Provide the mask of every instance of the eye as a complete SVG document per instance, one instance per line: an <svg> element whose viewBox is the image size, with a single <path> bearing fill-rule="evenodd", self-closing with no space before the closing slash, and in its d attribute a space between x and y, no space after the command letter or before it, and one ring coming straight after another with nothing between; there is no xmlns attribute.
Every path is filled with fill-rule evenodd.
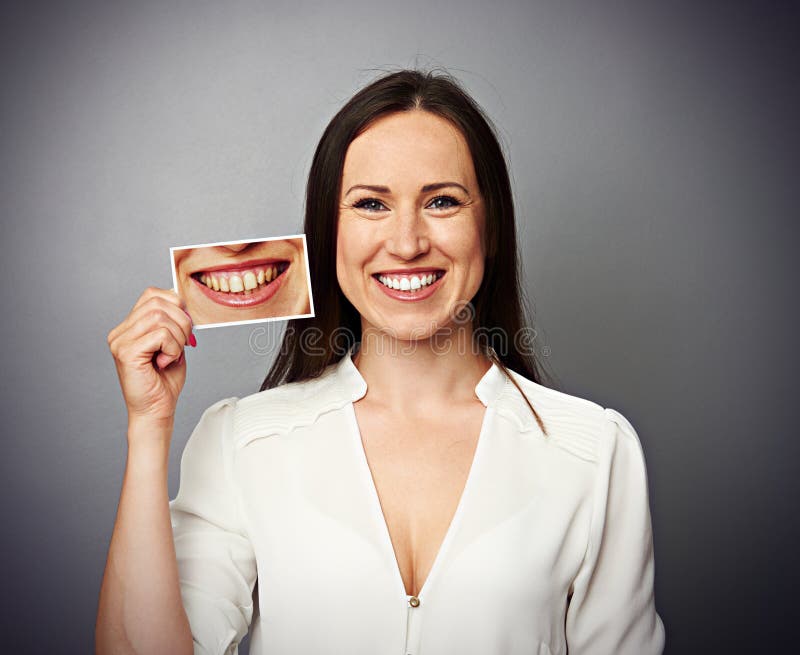
<svg viewBox="0 0 800 655"><path fill-rule="evenodd" d="M383 203L378 200L374 198L364 198L359 200L352 205L352 208L363 209L369 212L377 211L379 209L375 206L378 205L383 206Z"/></svg>
<svg viewBox="0 0 800 655"><path fill-rule="evenodd" d="M430 204L445 202L444 206L443 204L438 204L433 207L435 209L448 209L462 205L458 200L450 196L442 195L443 196L438 196L432 200Z"/></svg>

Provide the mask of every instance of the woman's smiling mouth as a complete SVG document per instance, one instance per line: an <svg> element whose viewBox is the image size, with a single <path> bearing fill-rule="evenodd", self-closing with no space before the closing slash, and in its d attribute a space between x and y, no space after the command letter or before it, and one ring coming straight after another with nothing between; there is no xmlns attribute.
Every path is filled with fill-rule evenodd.
<svg viewBox="0 0 800 655"><path fill-rule="evenodd" d="M440 280L445 276L445 271L438 269L417 269L412 271L398 271L377 273L372 276L376 281L381 290L389 297L403 301L418 301L429 297L440 287Z"/></svg>
<svg viewBox="0 0 800 655"><path fill-rule="evenodd" d="M288 273L290 262L286 260L264 260L259 262L250 262L232 266L211 268L193 273L191 277L204 295L217 303L228 307L247 308L266 302L278 291Z"/></svg>

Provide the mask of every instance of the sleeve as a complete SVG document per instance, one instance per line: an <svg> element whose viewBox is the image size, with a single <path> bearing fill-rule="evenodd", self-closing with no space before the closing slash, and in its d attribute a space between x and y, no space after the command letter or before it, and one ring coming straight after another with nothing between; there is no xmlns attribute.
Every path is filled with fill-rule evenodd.
<svg viewBox="0 0 800 655"><path fill-rule="evenodd" d="M240 508L231 475L233 447L232 419L236 398L218 401L206 410L188 440L181 459L179 493L169 504L182 598L193 636L195 655L237 655L239 642L247 633L253 614L252 592L257 578L257 568L253 549L246 533L242 528Z"/></svg>
<svg viewBox="0 0 800 655"><path fill-rule="evenodd" d="M600 464L587 552L572 586L566 617L566 638L569 655L660 655L664 650L665 632L663 623L656 611L654 595L654 555L646 467L642 448L637 433L624 416L607 407L604 411L611 437Z"/></svg>

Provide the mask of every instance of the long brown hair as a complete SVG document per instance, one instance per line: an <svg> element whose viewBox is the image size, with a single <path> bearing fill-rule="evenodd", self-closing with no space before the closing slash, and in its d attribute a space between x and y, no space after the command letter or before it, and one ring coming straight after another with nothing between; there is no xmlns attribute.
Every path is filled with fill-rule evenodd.
<svg viewBox="0 0 800 655"><path fill-rule="evenodd" d="M382 76L357 92L336 114L325 129L314 155L307 184L304 229L306 237L315 313L315 318L289 320L279 352L260 389L265 390L282 384L317 377L328 365L338 362L361 337L361 317L336 283L336 245L342 176L346 152L351 142L378 118L392 113L417 109L430 112L449 121L462 132L469 147L486 213L486 256L483 280L469 307L474 332L483 342L483 351L519 389L544 433L542 420L507 369L512 370L540 384L545 384L545 372L533 348L519 346L520 335L526 342L533 329L527 320L519 276L514 205L506 161L493 125L480 107L452 76L446 72L399 70Z"/></svg>

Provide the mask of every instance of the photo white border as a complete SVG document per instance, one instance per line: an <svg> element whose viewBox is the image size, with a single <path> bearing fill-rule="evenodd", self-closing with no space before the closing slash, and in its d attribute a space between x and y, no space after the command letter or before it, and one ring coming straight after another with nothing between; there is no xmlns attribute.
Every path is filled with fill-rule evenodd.
<svg viewBox="0 0 800 655"><path fill-rule="evenodd" d="M315 318L315 313L311 282L306 236L304 233L294 235L224 241L212 243L170 247L170 263L172 272L173 288L178 294L177 276L174 258L174 252L179 250L220 246L236 244L262 242L276 240L294 239L301 238L303 242L304 256L306 271L306 276L310 305L310 313L308 314L273 317L199 325L193 325L193 330L221 327L234 326L303 318Z"/></svg>

